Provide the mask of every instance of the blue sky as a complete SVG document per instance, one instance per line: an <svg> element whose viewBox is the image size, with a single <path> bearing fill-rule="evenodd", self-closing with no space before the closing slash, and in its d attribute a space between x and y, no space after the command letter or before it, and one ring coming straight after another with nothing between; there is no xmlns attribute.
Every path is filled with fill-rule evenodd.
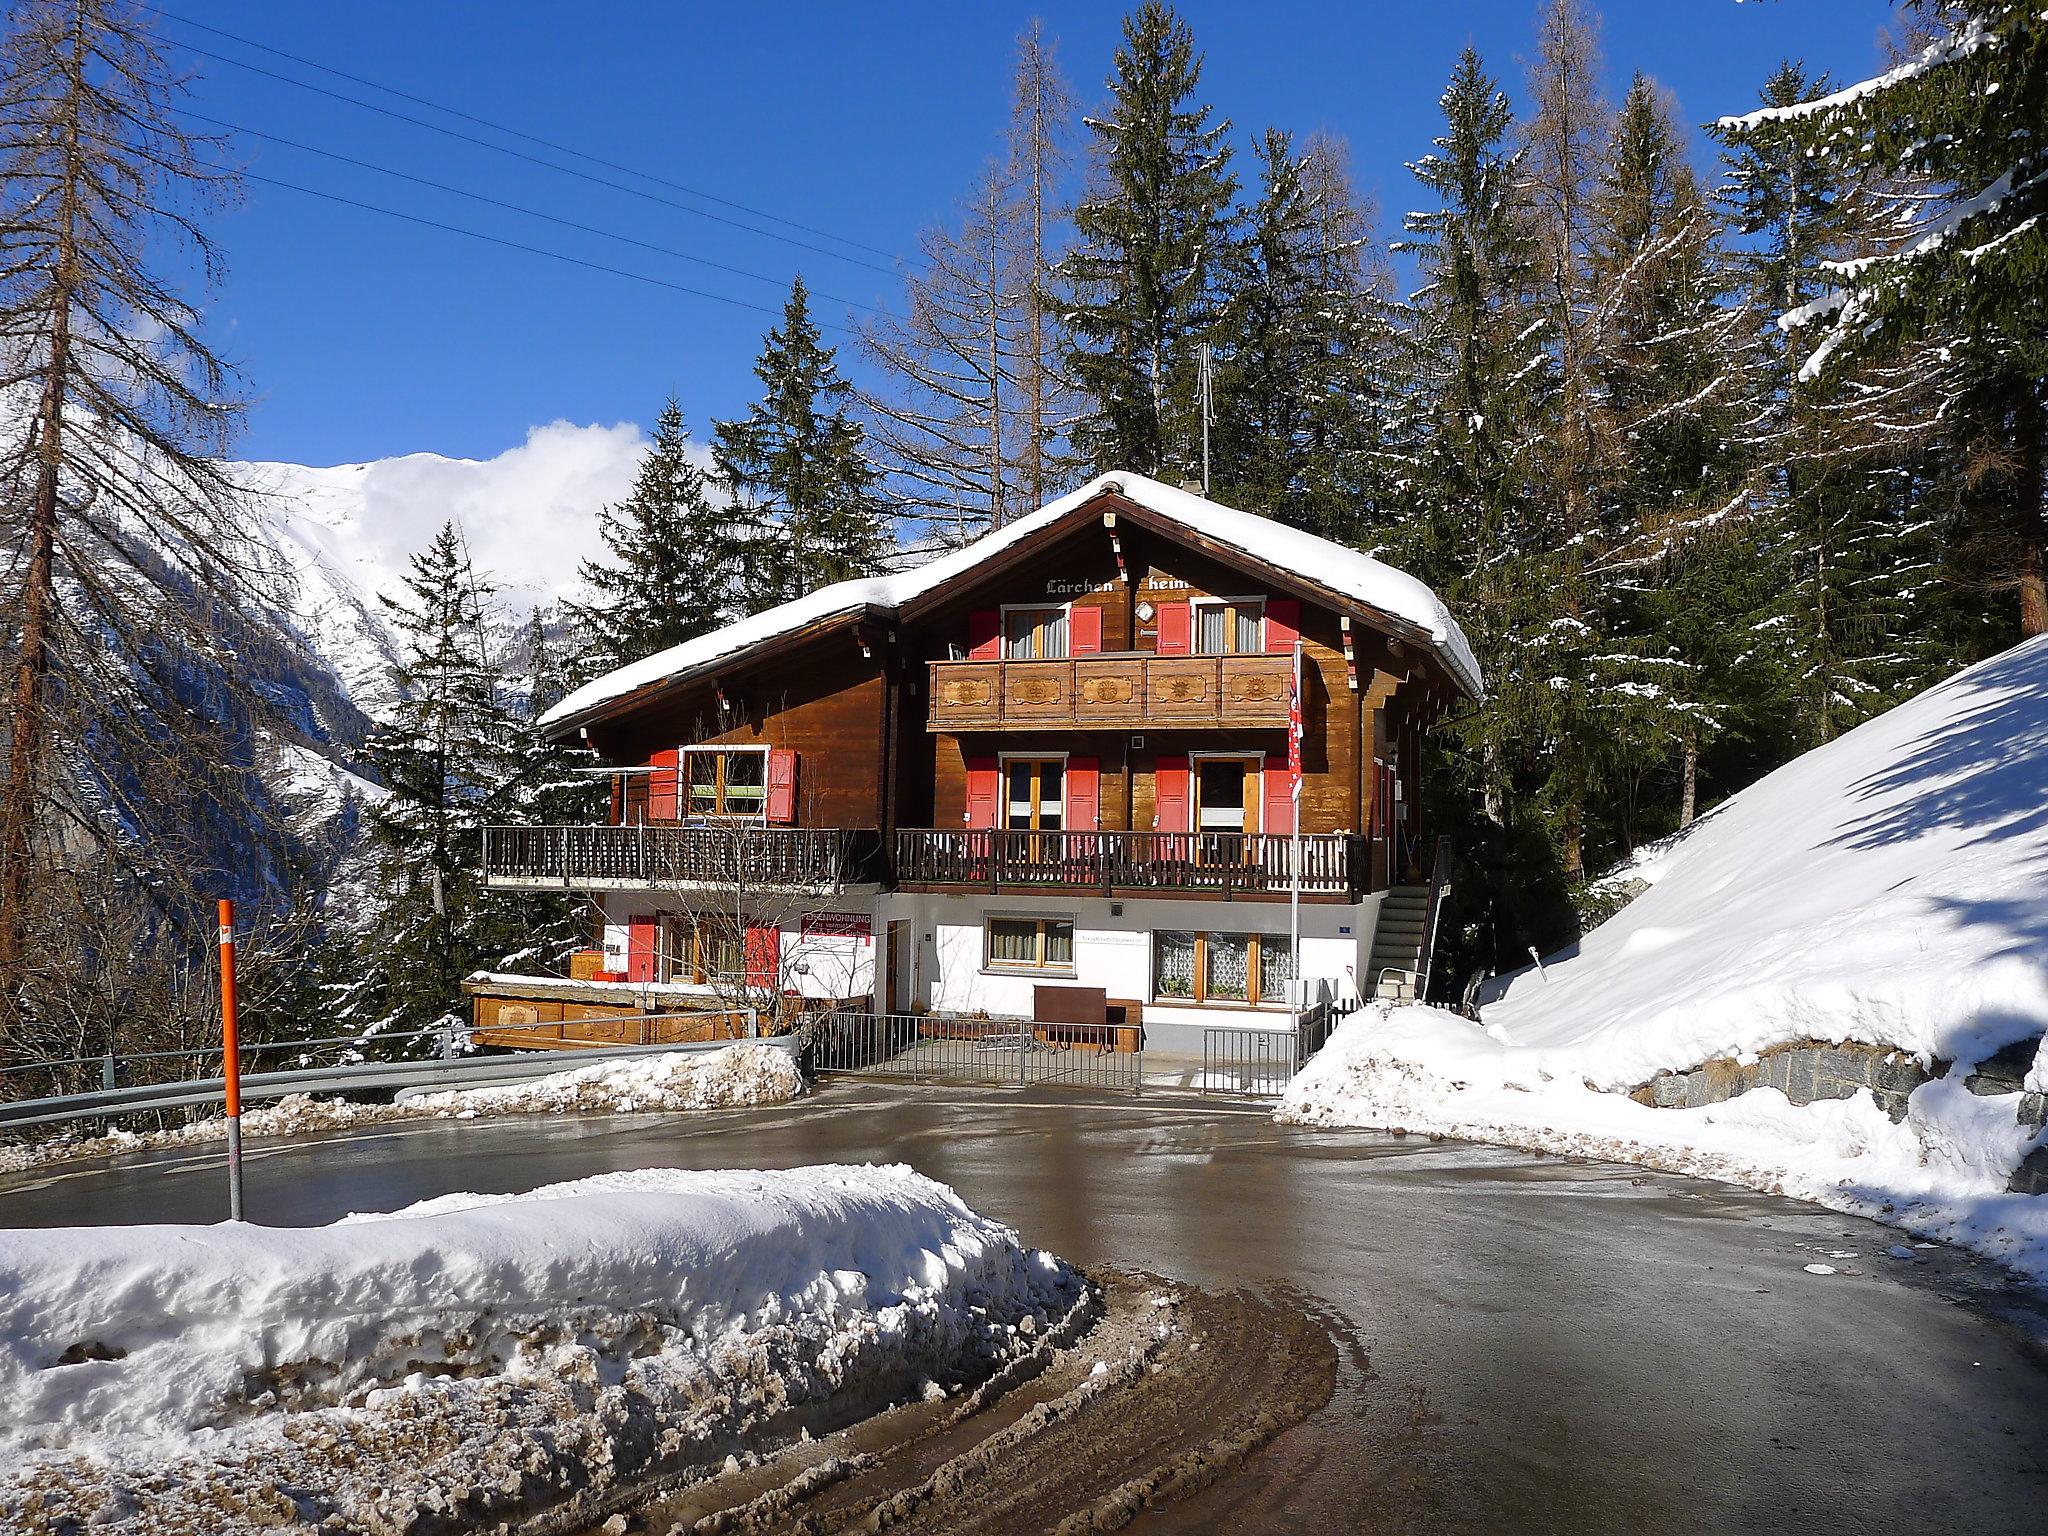
<svg viewBox="0 0 2048 1536"><path fill-rule="evenodd" d="M518 0L280 5L248 0L165 0L173 13L888 252L911 252L919 228L941 218L999 140L1014 36L1034 12L1043 16L1083 102L1101 97L1122 12L1115 6L653 4L563 7ZM478 458L501 454L537 424L646 422L673 391L700 437L752 397L751 363L770 315L553 262L251 181L242 204L216 222L231 268L208 313L211 331L246 369L253 401L241 456L331 465L423 450ZM886 307L898 300L893 276L513 160L208 58L188 57L195 67L194 113L388 166L763 275L759 282L553 226L249 135L238 148L251 172L709 290L773 310L798 269L817 291ZM1207 57L1206 94L1246 138L1268 124L1345 136L1361 188L1378 200L1384 233L1416 196L1404 168L1436 131L1436 100L1458 50L1470 40L1517 94L1537 0L1274 4L1183 6ZM1661 80L1694 123L1751 104L1757 84L1786 55L1852 79L1873 66L1890 7L1861 0L1610 0L1603 41L1612 93L1639 67ZM166 18L164 36L486 136L485 132ZM845 306L820 299L821 316L844 321Z"/></svg>

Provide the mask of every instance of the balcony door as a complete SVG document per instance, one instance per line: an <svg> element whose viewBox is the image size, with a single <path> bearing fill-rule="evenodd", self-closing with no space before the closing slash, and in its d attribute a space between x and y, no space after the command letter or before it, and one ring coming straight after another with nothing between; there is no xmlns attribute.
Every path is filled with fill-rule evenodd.
<svg viewBox="0 0 2048 1536"><path fill-rule="evenodd" d="M1194 761L1194 828L1199 859L1204 863L1247 862L1253 858L1256 846L1251 836L1260 830L1261 793L1263 757L1197 757Z"/></svg>
<svg viewBox="0 0 2048 1536"><path fill-rule="evenodd" d="M1024 858L1033 863L1058 855L1060 838L1040 835L1062 831L1066 821L1065 758L1008 757L1003 760L1004 791L1003 826L1014 832L1027 832L1033 835L1017 839L1024 845Z"/></svg>

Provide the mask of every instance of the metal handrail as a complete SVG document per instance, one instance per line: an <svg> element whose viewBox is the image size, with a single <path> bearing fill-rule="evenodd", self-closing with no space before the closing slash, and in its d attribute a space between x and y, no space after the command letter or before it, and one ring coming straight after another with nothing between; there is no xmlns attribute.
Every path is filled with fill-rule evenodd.
<svg viewBox="0 0 2048 1536"><path fill-rule="evenodd" d="M1012 829L901 829L895 840L895 878L902 884L1095 887L1104 890L1193 890L1273 894L1287 892L1293 875L1296 840L1282 834L1127 831L1035 831ZM1365 867L1362 840L1347 834L1308 834L1299 839L1303 890L1315 894L1343 893L1355 898Z"/></svg>
<svg viewBox="0 0 2048 1536"><path fill-rule="evenodd" d="M1419 965L1415 997L1417 1004L1426 1001L1443 902L1448 893L1451 882L1451 852L1448 838L1439 837L1436 841L1424 927L1424 943Z"/></svg>

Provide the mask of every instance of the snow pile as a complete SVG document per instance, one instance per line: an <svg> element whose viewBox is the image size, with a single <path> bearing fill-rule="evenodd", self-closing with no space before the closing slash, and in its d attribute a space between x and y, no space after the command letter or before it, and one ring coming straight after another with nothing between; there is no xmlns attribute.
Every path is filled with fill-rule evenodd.
<svg viewBox="0 0 2048 1536"><path fill-rule="evenodd" d="M520 1083L419 1094L391 1105L297 1094L243 1112L242 1127L246 1138L310 1134L420 1118L469 1119L534 1112L635 1112L711 1110L782 1103L802 1092L802 1075L789 1051L765 1044L741 1043L709 1053L671 1053L596 1063ZM86 1139L59 1138L37 1144L0 1148L0 1174L15 1173L60 1162L209 1143L225 1138L224 1120L209 1119L162 1131L137 1133L118 1130Z"/></svg>
<svg viewBox="0 0 2048 1536"><path fill-rule="evenodd" d="M1108 489L1198 535L1373 608L1424 633L1444 663L1474 696L1483 692L1480 670L1464 634L1436 594L1424 583L1365 554L1293 527L1121 470L1105 475L956 551L904 572L833 584L600 676L568 695L540 718L542 726L562 726L638 691L674 681L767 640L871 608L891 612L933 592L1073 514Z"/></svg>
<svg viewBox="0 0 2048 1536"><path fill-rule="evenodd" d="M1547 1070L1620 1090L1706 1061L1800 1040L1856 1040L1968 1066L2048 1028L2048 637L1971 668L1775 772L1728 801L1658 858L1650 889L1581 940L1573 957L1518 976L1482 1017L1495 1038L1541 1053Z"/></svg>
<svg viewBox="0 0 2048 1536"><path fill-rule="evenodd" d="M478 1115L570 1111L685 1111L781 1103L802 1092L803 1079L794 1055L776 1046L738 1045L705 1055L676 1053L597 1063L531 1081L409 1097L397 1108L469 1119Z"/></svg>
<svg viewBox="0 0 2048 1536"><path fill-rule="evenodd" d="M2022 1094L1969 1092L1971 1070L2008 1045L2036 1051L2027 1086L2048 1089L2039 1041L2048 1025L2048 638L1976 666L1759 781L1630 872L1648 888L1568 955L1510 979L1479 1025L1436 1009L1368 1010L1348 1020L1282 1099L1280 1118L1306 1123L1382 1126L1633 1160L1790 1193L1964 1243L2034 1275L2048 1277L2048 1198L2006 1194L2007 1178L2042 1137L2022 1118ZM1914 1088L1896 1125L1868 1093L1796 1107L1769 1086L1702 1108L1650 1108L1625 1096L1658 1076L1811 1041L1896 1049L1941 1075Z"/></svg>
<svg viewBox="0 0 2048 1536"><path fill-rule="evenodd" d="M776 1172L653 1170L611 1174L513 1196L456 1195L312 1230L169 1226L0 1233L0 1527L248 1530L286 1521L385 1531L512 1516L658 1472L704 1470L933 1389L987 1376L1080 1295L1075 1274L909 1167L824 1166Z"/></svg>

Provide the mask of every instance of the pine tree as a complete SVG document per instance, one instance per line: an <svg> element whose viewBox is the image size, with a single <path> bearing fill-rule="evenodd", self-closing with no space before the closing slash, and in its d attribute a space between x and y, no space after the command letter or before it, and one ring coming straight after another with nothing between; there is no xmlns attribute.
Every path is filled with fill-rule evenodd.
<svg viewBox="0 0 2048 1536"><path fill-rule="evenodd" d="M2036 5L2010 0L1913 0L1926 44L1882 75L1835 92L1778 102L1720 125L1727 138L1747 147L1794 141L1820 171L1889 191L1879 236L1869 249L1840 253L1818 274L1825 291L1785 314L1802 331L1800 380L1839 378L1860 364L1896 362L1930 343L1957 366L1953 416L1963 425L1958 451L1976 456L1983 487L1971 499L1968 541L1999 583L2016 594L2021 633L2048 633L2048 561L2044 561L2044 517L2048 517L2048 142L2048 26Z"/></svg>
<svg viewBox="0 0 2048 1536"><path fill-rule="evenodd" d="M880 565L889 542L861 427L851 414L851 386L838 372L835 349L823 346L801 277L794 281L781 326L770 330L754 370L766 392L743 419L714 422L714 455L719 474L735 498L734 516L741 529L741 605L753 613L835 581L874 573Z"/></svg>
<svg viewBox="0 0 2048 1536"><path fill-rule="evenodd" d="M1198 100L1202 65L1188 24L1160 0L1149 0L1126 19L1111 78L1111 116L1085 120L1094 137L1093 187L1074 213L1076 243L1059 267L1068 292L1069 374L1086 401L1070 432L1077 457L1095 469L1125 468L1151 475L1186 474L1198 463L1200 426L1196 403L1196 349L1213 325L1236 182L1229 169L1228 121L1211 122L1210 109Z"/></svg>
<svg viewBox="0 0 2048 1536"><path fill-rule="evenodd" d="M383 1030L426 1029L455 1020L462 978L522 944L527 928L515 904L491 896L481 885L482 828L511 814L522 762L523 731L503 695L489 652L489 597L452 522L415 556L398 592L380 597L402 649L392 677L399 702L369 742L368 754L389 792L372 813L379 911L364 954L374 974L350 1007L358 1018Z"/></svg>
<svg viewBox="0 0 2048 1536"><path fill-rule="evenodd" d="M730 518L712 505L708 476L691 456L690 436L677 402L672 397L662 409L630 495L600 513L599 534L610 556L607 561L584 561L580 574L593 599L570 607L571 618L582 628L589 653L584 663L592 670L604 670L646 657L715 628L733 612L735 575Z"/></svg>

